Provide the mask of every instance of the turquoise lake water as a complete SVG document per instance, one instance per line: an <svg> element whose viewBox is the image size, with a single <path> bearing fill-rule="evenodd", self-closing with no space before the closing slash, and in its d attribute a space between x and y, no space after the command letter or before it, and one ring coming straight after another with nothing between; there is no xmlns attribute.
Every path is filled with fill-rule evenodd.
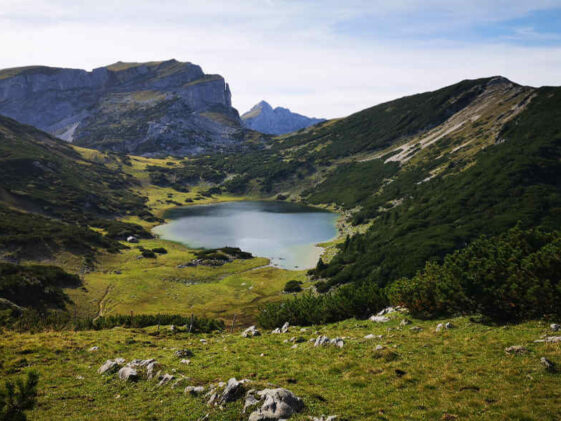
<svg viewBox="0 0 561 421"><path fill-rule="evenodd" d="M164 239L179 242L193 248L217 248L227 246L238 247L256 256L269 258L272 265L287 269L306 269L315 267L322 250L315 244L333 239L337 235L336 224L337 214L304 205L285 202L259 201L240 201L176 208L168 211L165 216L173 221L154 228L152 231Z"/></svg>

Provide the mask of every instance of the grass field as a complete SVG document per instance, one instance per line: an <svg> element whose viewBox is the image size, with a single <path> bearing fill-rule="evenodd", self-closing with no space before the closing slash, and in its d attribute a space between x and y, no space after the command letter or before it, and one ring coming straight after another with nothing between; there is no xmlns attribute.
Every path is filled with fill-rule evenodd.
<svg viewBox="0 0 561 421"><path fill-rule="evenodd" d="M2 340L3 363L0 369L3 378L15 378L32 369L40 373L38 408L30 413L30 419L117 420L196 420L208 413L210 420L241 420L243 401L229 403L222 409L207 406L205 398L185 396L182 389L188 385L207 385L234 377L251 379L250 387L257 389L273 385L287 388L303 399L306 405L306 411L290 419L304 420L311 415L335 415L348 420L557 420L561 418L561 374L547 372L540 364L541 356L561 364L561 344L533 343L543 335L550 334L547 323L534 322L502 327L484 326L463 318L452 319L457 328L435 333L436 321L426 322L412 319L413 325L400 327L399 322L405 316L399 315L386 324L350 320L336 324L309 328L304 333L294 326L287 334L276 335L265 333L260 337L242 338L239 333L219 333L199 336L182 332L172 333L166 327L128 330L120 328L104 331L25 333L4 332ZM187 377L179 388L158 387L155 380L141 380L137 383L124 383L115 376L100 376L95 370L106 360L116 358L155 358L164 365L163 371ZM345 336L345 346L341 349L332 346L315 348L308 340L319 335ZM192 349L191 365L180 364L173 349ZM504 348L512 345L524 345L529 351L521 355L506 355ZM306 340L294 349L284 340L300 336ZM384 336L380 339L364 339L370 333ZM410 330L410 326L420 326L423 330L417 334ZM93 345L101 347L98 352L86 352ZM376 345L382 345L385 349L375 350Z"/></svg>

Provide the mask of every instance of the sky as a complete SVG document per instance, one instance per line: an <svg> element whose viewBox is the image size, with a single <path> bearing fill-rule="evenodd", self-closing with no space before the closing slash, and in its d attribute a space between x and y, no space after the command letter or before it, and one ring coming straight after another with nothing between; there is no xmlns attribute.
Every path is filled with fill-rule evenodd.
<svg viewBox="0 0 561 421"><path fill-rule="evenodd" d="M205 72L223 75L231 88L233 105L242 113L261 100L310 116L328 118L341 117L371 106L406 95L432 90L466 79L501 75L521 84L534 86L561 85L561 0L192 0L0 0L0 68L37 65L91 69L120 61L136 62L175 59L199 64Z"/></svg>

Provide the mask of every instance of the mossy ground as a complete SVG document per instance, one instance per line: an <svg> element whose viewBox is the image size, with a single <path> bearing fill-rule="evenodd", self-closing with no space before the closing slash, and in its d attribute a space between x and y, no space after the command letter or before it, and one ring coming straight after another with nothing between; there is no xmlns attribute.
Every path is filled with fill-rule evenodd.
<svg viewBox="0 0 561 421"><path fill-rule="evenodd" d="M185 396L182 389L187 385L206 385L234 377L251 379L257 388L273 385L288 388L304 400L307 409L293 420L303 420L310 415L335 414L350 420L437 420L441 419L500 420L557 420L561 418L561 374L545 372L539 361L542 356L561 364L561 344L533 343L549 331L546 322L532 322L502 327L480 325L463 318L451 320L458 328L435 333L436 321L413 320L413 325L424 328L420 333L411 332L410 326L399 327L400 316L385 324L353 320L325 326L308 328L304 333L294 326L289 333L276 335L267 333L250 339L242 338L238 332L194 336L184 332L172 333L166 328L128 329L118 328L104 331L25 333L4 332L1 340L3 357L0 369L3 378L14 378L33 368L40 373L39 405L30 415L30 419L117 420L130 419L195 420L209 412L211 420L242 420L242 402L227 404L224 409L209 408L203 398ZM178 388L158 387L157 382L144 380L127 385L113 376L101 376L95 372L104 361L115 357L132 358L155 358L164 365L164 371L191 378ZM307 341L292 349L285 339L300 336L307 340L320 335L347 337L343 349L333 347L315 348ZM187 348L194 352L190 365L181 365L173 350ZM512 345L524 345L530 352L522 355L506 355L504 348ZM363 339L369 333L384 336L380 339ZM98 352L86 352L93 345L101 347ZM375 351L376 344L384 346L385 350ZM398 376L395 370L402 370L406 374Z"/></svg>

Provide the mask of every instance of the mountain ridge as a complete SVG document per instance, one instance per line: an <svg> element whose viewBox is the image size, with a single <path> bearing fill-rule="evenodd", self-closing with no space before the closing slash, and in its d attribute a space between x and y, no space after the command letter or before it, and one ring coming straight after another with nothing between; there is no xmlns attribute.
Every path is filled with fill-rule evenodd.
<svg viewBox="0 0 561 421"><path fill-rule="evenodd" d="M262 100L241 116L244 126L250 129L258 131L266 134L281 135L293 132L326 121L325 119L309 117L290 111L290 109L282 107L277 107L273 108L268 102Z"/></svg>
<svg viewBox="0 0 561 421"><path fill-rule="evenodd" d="M206 75L198 65L173 59L159 62L133 63L119 62L90 71L42 66L32 66L0 70L0 113L24 123L29 124L77 145L127 153L164 155L168 154L185 155L238 147L246 134L237 111L232 107L230 88L221 75Z"/></svg>

